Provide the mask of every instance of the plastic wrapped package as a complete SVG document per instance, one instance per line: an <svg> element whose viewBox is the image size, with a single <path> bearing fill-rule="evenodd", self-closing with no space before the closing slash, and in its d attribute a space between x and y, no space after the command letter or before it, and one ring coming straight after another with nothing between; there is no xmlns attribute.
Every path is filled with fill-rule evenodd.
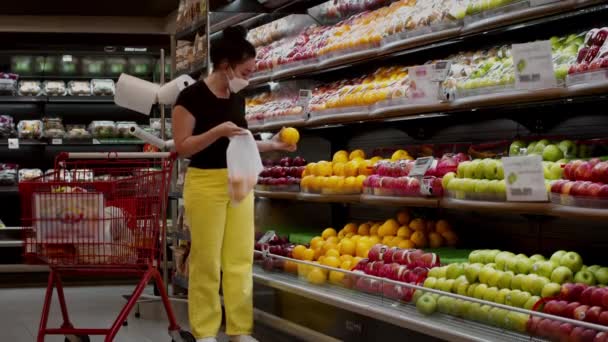
<svg viewBox="0 0 608 342"><path fill-rule="evenodd" d="M59 72L63 75L74 75L78 73L79 62L79 58L71 56L72 55L65 55L60 59L59 66Z"/></svg>
<svg viewBox="0 0 608 342"><path fill-rule="evenodd" d="M16 134L14 122L12 116L6 115L0 115L0 138L7 138L14 137Z"/></svg>
<svg viewBox="0 0 608 342"><path fill-rule="evenodd" d="M151 118L150 121L150 125L151 133L158 137L161 137L161 119L159 118ZM165 138L167 139L171 139L172 137L172 123L170 118L166 118L165 121Z"/></svg>
<svg viewBox="0 0 608 342"><path fill-rule="evenodd" d="M93 79L91 82L92 94L98 96L114 96L115 92L115 84L113 80L109 79Z"/></svg>
<svg viewBox="0 0 608 342"><path fill-rule="evenodd" d="M132 127L137 127L137 123L130 121L127 121L123 122L117 122L116 125L117 133L117 137L122 138L133 138L133 137L130 133L131 126Z"/></svg>
<svg viewBox="0 0 608 342"><path fill-rule="evenodd" d="M150 58L142 57L132 57L128 59L129 70L129 74L138 76L147 75L151 74L152 68L152 61Z"/></svg>
<svg viewBox="0 0 608 342"><path fill-rule="evenodd" d="M91 135L87 130L85 125L66 125L66 133L64 137L64 138L68 139L72 139L76 140L81 139L86 139L91 137Z"/></svg>
<svg viewBox="0 0 608 342"><path fill-rule="evenodd" d="M71 171L71 176L73 181L89 182L94 180L94 173L92 170L88 169L76 169Z"/></svg>
<svg viewBox="0 0 608 342"><path fill-rule="evenodd" d="M44 93L48 96L64 96L67 94L67 90L65 82L61 81L45 81L43 84L43 89Z"/></svg>
<svg viewBox="0 0 608 342"><path fill-rule="evenodd" d="M17 88L17 82L19 77L17 74L7 73L0 73L0 95L5 96L11 96L15 95Z"/></svg>
<svg viewBox="0 0 608 342"><path fill-rule="evenodd" d="M34 57L30 56L15 56L11 58L11 71L18 74L30 74L34 73Z"/></svg>
<svg viewBox="0 0 608 342"><path fill-rule="evenodd" d="M181 40L177 42L176 51L176 70L181 71L190 69L190 67L194 60L194 47L192 43L188 41Z"/></svg>
<svg viewBox="0 0 608 342"><path fill-rule="evenodd" d="M47 182L54 182L56 181L67 182L71 181L72 178L71 173L69 170L63 169L56 171L53 169L48 169L44 174L44 180Z"/></svg>
<svg viewBox="0 0 608 342"><path fill-rule="evenodd" d="M26 181L30 181L36 178L41 177L43 176L43 172L39 169L20 169L18 173L19 181L20 182Z"/></svg>
<svg viewBox="0 0 608 342"><path fill-rule="evenodd" d="M71 96L90 96L91 94L91 85L89 81L70 81L68 84L68 94Z"/></svg>
<svg viewBox="0 0 608 342"><path fill-rule="evenodd" d="M0 185L8 186L12 185L16 185L18 182L18 175L17 168L18 170L18 165L14 164L6 164L2 163L1 165L0 163Z"/></svg>
<svg viewBox="0 0 608 342"><path fill-rule="evenodd" d="M207 51L207 37L205 34L201 35L197 34L195 38L193 49L195 63L198 64L202 63L206 61Z"/></svg>
<svg viewBox="0 0 608 342"><path fill-rule="evenodd" d="M41 82L39 81L21 81L19 82L18 91L18 95L23 96L36 96L41 95L42 91Z"/></svg>
<svg viewBox="0 0 608 342"><path fill-rule="evenodd" d="M102 75L104 74L105 66L105 60L101 58L86 57L82 59L82 70L84 74L91 75Z"/></svg>
<svg viewBox="0 0 608 342"><path fill-rule="evenodd" d="M23 120L18 123L17 127L18 133L18 137L22 139L37 139L42 137L43 131L43 126L42 121L38 120Z"/></svg>
<svg viewBox="0 0 608 342"><path fill-rule="evenodd" d="M115 123L112 121L93 121L89 127L89 132L96 138L113 138L117 136L117 131Z"/></svg>
<svg viewBox="0 0 608 342"><path fill-rule="evenodd" d="M120 58L116 57L114 58L110 58L106 60L106 73L112 75L120 75L121 73L125 73L127 70L127 60L124 58Z"/></svg>
<svg viewBox="0 0 608 342"><path fill-rule="evenodd" d="M63 138L65 134L65 130L61 119L52 117L46 117L42 119L43 123L43 136L50 139L57 138Z"/></svg>

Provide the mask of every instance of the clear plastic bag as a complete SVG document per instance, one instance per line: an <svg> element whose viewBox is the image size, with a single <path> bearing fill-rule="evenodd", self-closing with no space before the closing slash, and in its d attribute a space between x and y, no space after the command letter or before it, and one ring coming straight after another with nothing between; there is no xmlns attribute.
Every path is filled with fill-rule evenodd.
<svg viewBox="0 0 608 342"><path fill-rule="evenodd" d="M237 203L245 199L254 187L258 180L258 176L263 169L263 167L257 145L252 135L249 131L248 134L236 136L231 138L227 151L227 164L229 175L229 191L232 201Z"/></svg>

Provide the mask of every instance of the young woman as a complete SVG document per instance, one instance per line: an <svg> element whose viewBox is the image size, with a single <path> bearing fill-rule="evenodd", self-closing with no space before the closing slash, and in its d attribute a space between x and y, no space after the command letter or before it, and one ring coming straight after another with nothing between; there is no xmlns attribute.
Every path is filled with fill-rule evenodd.
<svg viewBox="0 0 608 342"><path fill-rule="evenodd" d="M252 194L237 205L231 204L228 192L228 176L226 160L226 152L230 137L247 133L244 98L237 93L248 85L247 79L255 69L255 48L245 39L246 33L242 26L225 29L222 38L211 47L211 59L214 71L206 78L183 90L177 100L173 113L173 132L176 149L180 156L189 158L191 162L187 171L184 189L186 216L190 224L192 242L189 262L189 315L191 328L198 341L210 342L214 341L220 327L222 314L219 292L221 270L226 320L226 333L235 341L246 342L255 340L250 336L253 327L252 268L254 244L254 200ZM271 141L257 142L260 152L276 150L295 151L296 147L283 144L276 136Z"/></svg>

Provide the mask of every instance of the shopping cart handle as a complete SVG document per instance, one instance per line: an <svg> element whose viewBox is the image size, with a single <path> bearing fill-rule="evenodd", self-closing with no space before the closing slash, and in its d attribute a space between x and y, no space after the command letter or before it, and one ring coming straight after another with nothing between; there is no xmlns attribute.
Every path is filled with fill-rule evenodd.
<svg viewBox="0 0 608 342"><path fill-rule="evenodd" d="M80 159L158 159L175 158L177 153L173 152L64 152L57 156L57 160Z"/></svg>

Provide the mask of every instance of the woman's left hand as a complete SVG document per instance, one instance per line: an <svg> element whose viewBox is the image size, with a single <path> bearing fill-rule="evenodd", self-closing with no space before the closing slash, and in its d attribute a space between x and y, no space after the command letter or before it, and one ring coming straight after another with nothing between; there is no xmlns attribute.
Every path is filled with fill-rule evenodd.
<svg viewBox="0 0 608 342"><path fill-rule="evenodd" d="M284 142L280 140L280 134L276 134L271 140L272 144L272 149L274 150L291 152L295 152L297 149L297 145L293 145L287 144Z"/></svg>

